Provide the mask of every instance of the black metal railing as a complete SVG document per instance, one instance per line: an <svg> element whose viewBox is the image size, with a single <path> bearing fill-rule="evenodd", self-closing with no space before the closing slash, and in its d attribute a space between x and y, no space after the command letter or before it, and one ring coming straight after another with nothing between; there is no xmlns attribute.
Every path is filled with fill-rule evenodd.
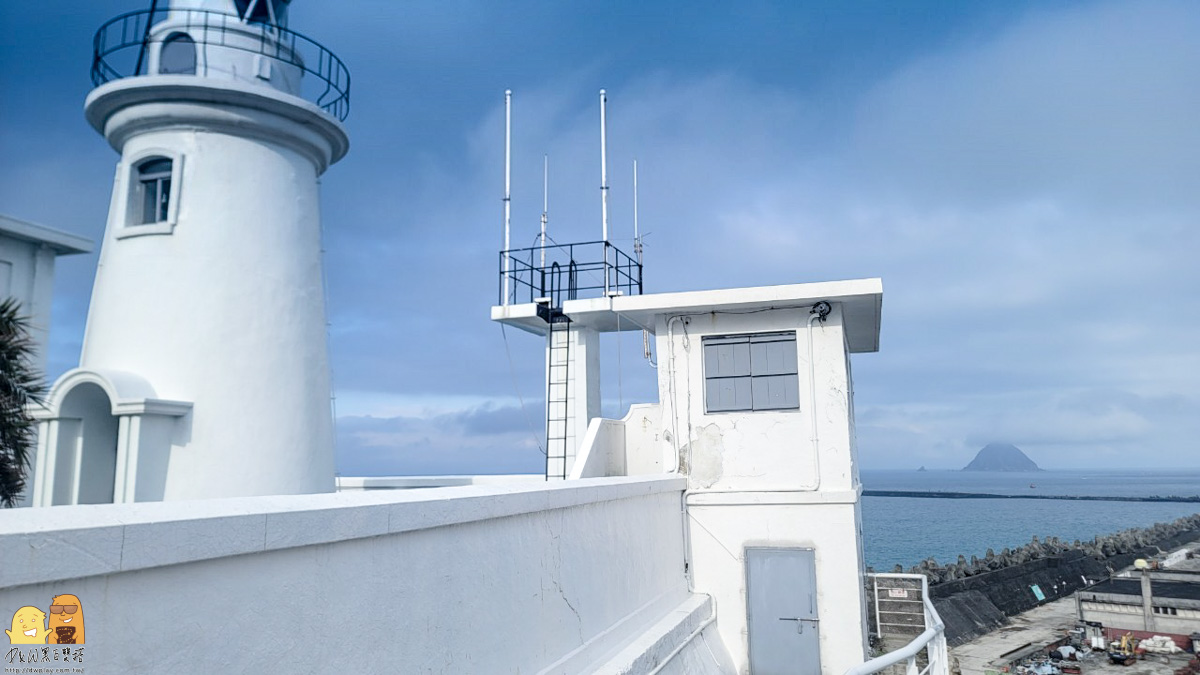
<svg viewBox="0 0 1200 675"><path fill-rule="evenodd" d="M343 122L349 114L350 73L344 63L325 47L305 36L277 25L255 21L246 21L234 14L200 9L149 9L122 14L104 24L95 34L91 79L96 86L112 80L149 74L149 46L165 36L153 34L154 25L170 19L168 34L183 33L192 39L198 51L196 75L205 76L209 67L208 50L214 47L258 54L296 68L313 77L301 77L299 96L315 104Z"/></svg>
<svg viewBox="0 0 1200 675"><path fill-rule="evenodd" d="M548 298L553 307L561 307L563 301L586 297L601 297L607 294L641 295L643 289L642 264L609 242L595 241L569 244L553 244L500 252L500 304L520 302L533 302L541 298ZM508 298L504 297L507 278Z"/></svg>

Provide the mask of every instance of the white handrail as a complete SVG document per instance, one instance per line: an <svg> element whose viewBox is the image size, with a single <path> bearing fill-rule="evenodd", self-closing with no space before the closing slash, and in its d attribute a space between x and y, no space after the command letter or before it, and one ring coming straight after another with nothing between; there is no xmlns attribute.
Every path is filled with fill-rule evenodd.
<svg viewBox="0 0 1200 675"><path fill-rule="evenodd" d="M871 575L876 578L900 578L920 580L925 617L926 629L903 648L888 653L847 669L845 675L871 675L891 666L907 661L907 672L914 675L918 672L916 666L916 657L921 650L928 647L929 663L921 673L943 674L948 672L944 635L945 626L928 596L928 583L925 576L917 574L889 574ZM875 597L877 617L879 597Z"/></svg>

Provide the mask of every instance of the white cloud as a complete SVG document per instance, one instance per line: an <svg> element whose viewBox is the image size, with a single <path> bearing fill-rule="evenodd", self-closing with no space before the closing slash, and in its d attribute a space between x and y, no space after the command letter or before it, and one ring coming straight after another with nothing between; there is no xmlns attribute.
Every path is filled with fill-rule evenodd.
<svg viewBox="0 0 1200 675"><path fill-rule="evenodd" d="M341 475L455 475L486 473L538 473L544 470L544 460L538 436L530 426L519 408L486 405L457 412L422 416L396 416L383 418L346 416L338 418L338 470Z"/></svg>
<svg viewBox="0 0 1200 675"><path fill-rule="evenodd" d="M466 411L489 406L518 406L517 398L491 397L467 394L452 394L348 390L339 390L337 396L338 414L350 417L374 417L379 418L402 417L416 417L425 418Z"/></svg>
<svg viewBox="0 0 1200 675"><path fill-rule="evenodd" d="M862 96L840 123L818 123L806 112L823 103L725 74L684 80L651 75L609 92L613 231L630 229L627 160L639 157L641 224L648 231L648 291L883 276L886 292L882 354L857 357L860 446L868 466L905 466L909 455L953 465L989 440L1005 440L1047 450L1046 465L1066 466L1092 453L1137 448L1156 457L1194 451L1183 414L1158 414L1154 405L1087 410L1070 405L1083 391L1108 390L1141 400L1175 396L1173 406L1200 415L1196 383L1185 368L1197 362L1198 306L1188 290L1198 283L1194 193L1178 186L1200 182L1200 131L1182 111L1200 107L1189 76L1200 63L1200 48L1180 26L1197 23L1191 7L1163 3L1146 9L1106 4L1035 13L986 42L952 45L909 63ZM551 164L551 233L561 240L589 239L598 234L598 131L596 104L574 84L552 83L541 90L516 92L514 241L532 240L541 206L541 157L548 152ZM455 204L498 192L503 111L498 104L470 137L472 173L438 185L442 203ZM460 207L428 204L421 221L443 222ZM530 359L522 380L536 388L541 369ZM652 398L653 382L646 376L634 391ZM541 351L534 340L519 340L512 349Z"/></svg>

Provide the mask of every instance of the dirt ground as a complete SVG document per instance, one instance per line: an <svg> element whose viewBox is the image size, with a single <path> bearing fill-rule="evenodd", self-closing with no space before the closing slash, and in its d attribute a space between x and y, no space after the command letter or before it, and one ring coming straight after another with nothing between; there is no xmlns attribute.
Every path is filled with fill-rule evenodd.
<svg viewBox="0 0 1200 675"><path fill-rule="evenodd" d="M1028 651L1030 647L1051 644L1067 635L1067 631L1076 624L1076 607L1074 597L1069 597L1046 604L1010 618L1009 625L956 647L950 647L951 670L965 675L984 675L995 670L994 663L1000 663ZM1168 656L1164 655L1146 654L1144 658L1126 666L1112 664L1105 653L1088 653L1080 663L1083 675L1173 675L1174 671L1188 664L1194 655L1185 653ZM1171 569L1200 570L1200 556L1175 563Z"/></svg>
<svg viewBox="0 0 1200 675"><path fill-rule="evenodd" d="M984 675L985 668L990 669L990 664L1006 654L1032 644L1048 644L1062 637L1069 628L1073 627L1075 620L1075 605L1073 597L1047 604L1011 618L1009 625L956 647L950 649L952 665L957 660L962 675Z"/></svg>
<svg viewBox="0 0 1200 675"><path fill-rule="evenodd" d="M1080 662L1083 675L1171 675L1177 669L1187 665L1193 654L1184 653L1169 656L1146 654L1144 659L1127 666L1118 665L1110 662L1106 655L1097 654Z"/></svg>

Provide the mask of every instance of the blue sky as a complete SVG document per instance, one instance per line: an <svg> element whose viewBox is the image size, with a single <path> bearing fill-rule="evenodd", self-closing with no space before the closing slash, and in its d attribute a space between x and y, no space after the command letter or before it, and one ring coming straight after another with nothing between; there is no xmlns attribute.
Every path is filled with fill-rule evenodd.
<svg viewBox="0 0 1200 675"><path fill-rule="evenodd" d="M322 178L332 356L338 405L339 468L343 474L510 472L540 470L541 344L534 338L488 322L501 236L503 90L514 89L514 243L532 242L540 213L542 155L550 155L550 233L559 241L596 239L599 231L598 89L608 89L612 226L619 246L632 236L630 164L637 157L649 292L882 276L885 289L881 352L854 357L859 448L865 468L959 468L990 440L1016 443L1044 467L1195 466L1200 457L1199 265L1200 105L1200 6L1187 2L1005 2L635 3L324 2L296 0L290 25L339 54L352 71L351 152ZM100 240L116 155L83 120L92 34L106 19L149 3L93 0L82 4L0 2L0 212ZM53 377L77 363L95 261L94 256L60 259L49 370ZM604 415L655 397L654 371L642 360L640 338L605 343Z"/></svg>

